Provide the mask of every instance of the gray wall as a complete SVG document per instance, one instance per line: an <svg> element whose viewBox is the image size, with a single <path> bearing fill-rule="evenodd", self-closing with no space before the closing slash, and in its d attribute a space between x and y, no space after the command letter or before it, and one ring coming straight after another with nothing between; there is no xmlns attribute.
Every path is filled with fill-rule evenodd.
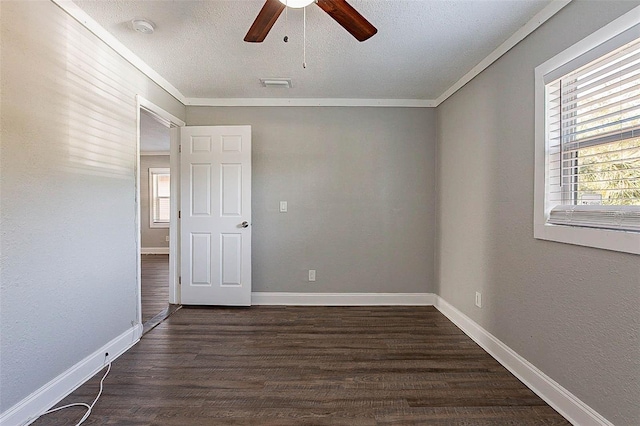
<svg viewBox="0 0 640 426"><path fill-rule="evenodd" d="M618 426L639 423L639 398L640 263L636 256L533 239L533 67L635 6L638 2L574 2L436 109L366 108L186 108L189 125L250 124L253 128L254 287L256 291L337 292L437 292ZM125 62L50 2L1 2L1 95L0 324L0 411L4 411L124 331L136 320L135 149L135 92L184 119L185 108ZM473 307L474 291L483 291L484 308ZM318 282L308 284L306 270L318 269ZM289 214L277 213L279 200L289 201Z"/></svg>
<svg viewBox="0 0 640 426"><path fill-rule="evenodd" d="M574 1L461 90L438 107L438 232L437 291L440 295L616 425L640 425L640 308L640 261L638 256L533 239L534 97L534 68L543 62L637 5L637 1ZM482 291L484 307L480 310L474 306L474 291Z"/></svg>
<svg viewBox="0 0 640 426"><path fill-rule="evenodd" d="M136 133L136 93L141 95L179 117L184 117L184 107L116 54L51 2L11 2L1 1L1 126L0 293L0 412L3 412L113 339L130 329L137 318L135 198Z"/></svg>
<svg viewBox="0 0 640 426"><path fill-rule="evenodd" d="M150 220L150 203L149 180L149 168L169 168L170 164L170 155L142 155L140 158L140 168L141 172L140 187L141 232L141 249L150 248L169 247L169 243L165 239L169 234L169 228L152 228L149 226Z"/></svg>
<svg viewBox="0 0 640 426"><path fill-rule="evenodd" d="M402 108L271 108L265 107L239 108L187 107L187 125L252 125L253 291L289 292L433 292L433 274L435 210L434 196L435 110ZM317 269L317 282L308 283L307 269ZM280 200L288 202L289 213L278 213Z"/></svg>

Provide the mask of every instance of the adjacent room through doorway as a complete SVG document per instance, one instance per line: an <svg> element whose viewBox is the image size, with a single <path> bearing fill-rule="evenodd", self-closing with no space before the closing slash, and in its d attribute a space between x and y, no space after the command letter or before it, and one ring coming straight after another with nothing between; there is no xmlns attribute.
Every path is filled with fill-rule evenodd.
<svg viewBox="0 0 640 426"><path fill-rule="evenodd" d="M170 134L169 125L147 110L141 108L140 113L140 238L141 251L140 258L141 280L141 315L144 328L143 332L147 332L167 317L173 311L169 303L169 277L170 241L169 226L172 219L170 212L170 182L171 178L170 161Z"/></svg>

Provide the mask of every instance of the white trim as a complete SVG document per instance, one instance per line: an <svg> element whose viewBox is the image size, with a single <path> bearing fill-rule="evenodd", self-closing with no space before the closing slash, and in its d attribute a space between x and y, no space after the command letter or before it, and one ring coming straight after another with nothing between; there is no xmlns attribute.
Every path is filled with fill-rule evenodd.
<svg viewBox="0 0 640 426"><path fill-rule="evenodd" d="M640 23L640 5L585 38L556 55L535 68L535 88L534 101L535 105L534 132L535 145L534 186L534 238L544 240L635 254L640 254L640 233L603 229L547 224L547 218L548 212L545 204L546 190L546 177L548 173L548 165L546 159L547 142L546 138L545 105L545 87L544 76L565 64Z"/></svg>
<svg viewBox="0 0 640 426"><path fill-rule="evenodd" d="M170 254L170 248L168 247L145 247L141 248L141 253L142 255L155 254Z"/></svg>
<svg viewBox="0 0 640 426"><path fill-rule="evenodd" d="M536 222L534 225L534 238L538 239L583 246L628 253L640 255L640 233L636 232L620 231L605 229L590 228L573 226L556 225Z"/></svg>
<svg viewBox="0 0 640 426"><path fill-rule="evenodd" d="M45 411L56 404L84 383L102 369L109 361L113 361L139 341L142 334L142 326L137 324L61 374L0 415L0 426L24 425L32 423ZM107 360L105 353L110 353Z"/></svg>
<svg viewBox="0 0 640 426"><path fill-rule="evenodd" d="M141 106L140 102L142 98L136 94L136 148L135 171L135 223L136 235L135 233L136 263L136 314L137 322L142 325L142 284L141 247L142 243L141 224L141 160L140 152L141 138Z"/></svg>
<svg viewBox="0 0 640 426"><path fill-rule="evenodd" d="M130 50L103 27L94 20L71 0L50 0L54 3L86 28L104 42L127 61L179 101L184 104L186 99L181 92Z"/></svg>
<svg viewBox="0 0 640 426"><path fill-rule="evenodd" d="M173 125L178 127L182 127L186 125L184 121L170 113L154 103L146 99L140 95L136 95L136 99L138 103L138 107L143 109L152 115L161 122L169 127ZM184 100L180 102L184 104Z"/></svg>
<svg viewBox="0 0 640 426"><path fill-rule="evenodd" d="M435 100L413 99L364 99L330 98L187 98L176 88L148 65L74 3L70 0L50 0L75 19L140 71L186 106L262 106L266 107L285 106L308 107L314 106L335 107L404 107L427 108L436 107L483 71L498 59L568 4L572 0L554 0L478 64Z"/></svg>
<svg viewBox="0 0 640 426"><path fill-rule="evenodd" d="M391 305L422 306L434 306L467 335L541 398L573 424L584 426L614 426L609 421L483 328L467 316L437 295L432 293L300 293L254 292L252 296L252 304L257 305L357 306ZM109 360L113 361L139 341L142 333L142 326L138 324L111 341L101 348L0 415L0 426L19 425L29 424L37 419L38 415L59 402L103 368L106 364L104 353L110 353Z"/></svg>
<svg viewBox="0 0 640 426"><path fill-rule="evenodd" d="M610 422L566 389L552 379L532 364L467 316L440 297L435 295L435 307L473 340L535 393L574 425L587 426L614 426Z"/></svg>
<svg viewBox="0 0 640 426"><path fill-rule="evenodd" d="M251 297L252 305L278 305L301 306L430 306L434 305L435 298L435 294L431 293L299 293L277 292L253 292Z"/></svg>
<svg viewBox="0 0 640 426"><path fill-rule="evenodd" d="M596 47L608 40L613 38L636 25L640 23L640 6L638 6L573 45L559 53L536 68L536 72L540 71L544 77L544 75L554 70Z"/></svg>
<svg viewBox="0 0 640 426"><path fill-rule="evenodd" d="M540 26L552 17L572 1L570 0L554 0L543 9L484 59L435 100L435 106L439 105L451 96L510 50L521 41L536 30Z"/></svg>
<svg viewBox="0 0 640 426"><path fill-rule="evenodd" d="M141 151L140 154L142 156L168 156L170 155L170 151Z"/></svg>
<svg viewBox="0 0 640 426"><path fill-rule="evenodd" d="M361 99L339 98L187 98L185 105L192 106L210 106L233 107L398 107L429 108L437 106L435 100L407 99Z"/></svg>
<svg viewBox="0 0 640 426"><path fill-rule="evenodd" d="M170 221L169 232L169 251L170 255L169 260L169 303L174 304L181 304L180 267L181 263L179 214L181 193L180 184L180 178L172 179L170 183L171 185L170 210L171 208L170 218L175 219ZM172 127L170 130L170 169L174 176L181 177L180 164L180 137L181 127Z"/></svg>
<svg viewBox="0 0 640 426"><path fill-rule="evenodd" d="M137 107L137 137L138 171L141 166L139 165L140 153L139 149L140 141L140 110L143 109L169 126L170 138L170 168L176 176L180 175L179 159L180 127L186 126L185 122L140 95L136 95ZM175 219L170 221L169 226L170 241L169 246L169 304L180 304L180 297L179 274L180 268L179 233L178 214L180 194L179 180L171 179L171 217ZM138 264L138 305L139 321L141 321L141 266ZM139 189L140 185L138 172L137 177L137 199L140 199ZM140 236L140 226L137 222L137 235ZM140 207L138 202L137 213L140 217ZM138 242L138 250L140 250L140 242Z"/></svg>

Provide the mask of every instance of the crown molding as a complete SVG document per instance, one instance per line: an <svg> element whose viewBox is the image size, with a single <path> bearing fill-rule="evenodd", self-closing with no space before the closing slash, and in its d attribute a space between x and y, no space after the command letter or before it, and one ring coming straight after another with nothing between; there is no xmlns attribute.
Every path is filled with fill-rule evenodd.
<svg viewBox="0 0 640 426"><path fill-rule="evenodd" d="M539 27L571 2L573 0L554 0L544 8L497 48L436 99L435 106L439 105L451 96L510 50L516 45Z"/></svg>
<svg viewBox="0 0 640 426"><path fill-rule="evenodd" d="M86 28L97 37L105 43L128 62L183 104L185 104L185 97L180 91L141 59L92 18L71 0L50 0Z"/></svg>
<svg viewBox="0 0 640 426"><path fill-rule="evenodd" d="M367 99L345 98L187 98L185 105L190 106L211 106L234 107L345 107L396 107L427 108L436 107L435 100L403 99Z"/></svg>
<svg viewBox="0 0 640 426"><path fill-rule="evenodd" d="M174 86L154 70L75 4L70 0L50 0L85 27L140 71L186 106L259 107L393 107L432 108L438 106L497 60L573 0L554 0L518 30L510 37L435 100L409 99L363 99L341 98L187 98Z"/></svg>

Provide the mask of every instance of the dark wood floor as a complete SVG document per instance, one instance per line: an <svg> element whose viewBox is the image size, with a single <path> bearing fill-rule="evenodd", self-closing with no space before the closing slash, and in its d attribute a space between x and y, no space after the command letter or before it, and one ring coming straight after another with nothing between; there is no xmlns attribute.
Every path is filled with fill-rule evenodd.
<svg viewBox="0 0 640 426"><path fill-rule="evenodd" d="M147 322L166 308L167 308L169 299L169 287L168 283L169 273L169 255L141 255L141 284L142 306L142 320L143 324Z"/></svg>
<svg viewBox="0 0 640 426"><path fill-rule="evenodd" d="M112 370L105 382L104 392L86 424L157 425L350 425L569 425L566 421L432 307L254 307L234 308L182 309L144 336L138 344L114 362ZM82 409L71 409L40 418L34 425L70 425L83 415ZM63 401L91 401L98 390L100 373Z"/></svg>

